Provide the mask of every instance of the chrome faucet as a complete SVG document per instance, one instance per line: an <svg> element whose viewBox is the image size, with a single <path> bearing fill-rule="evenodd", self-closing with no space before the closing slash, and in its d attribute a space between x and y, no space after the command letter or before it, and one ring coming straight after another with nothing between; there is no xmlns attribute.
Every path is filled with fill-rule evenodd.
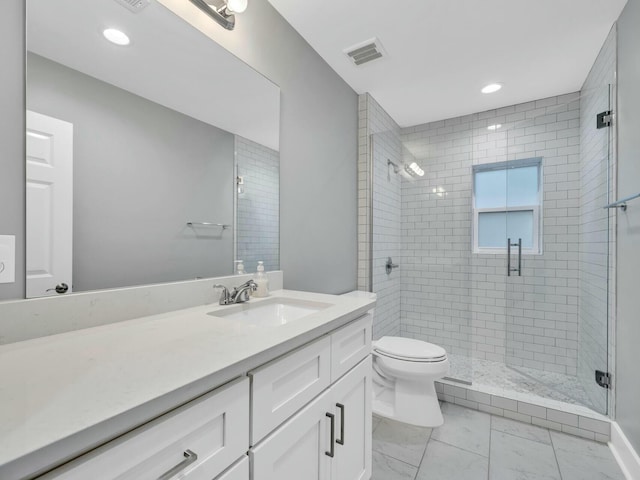
<svg viewBox="0 0 640 480"><path fill-rule="evenodd" d="M250 298L249 297L250 291L256 291L258 285L252 280L250 280L235 288L230 293L226 286L219 284L214 285L214 288L218 288L222 289L219 304L222 305L227 305L247 302Z"/></svg>

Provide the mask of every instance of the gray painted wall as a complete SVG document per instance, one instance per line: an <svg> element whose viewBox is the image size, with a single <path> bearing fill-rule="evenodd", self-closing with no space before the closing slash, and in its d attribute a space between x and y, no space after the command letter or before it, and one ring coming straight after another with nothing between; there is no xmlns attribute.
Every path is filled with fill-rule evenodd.
<svg viewBox="0 0 640 480"><path fill-rule="evenodd" d="M24 129L25 115L23 110L24 94L24 79L22 73L24 69L24 31L22 27L24 15L24 2L20 0L0 1L0 77L0 235L16 235L16 282L11 284L0 284L0 300L25 297L25 277L24 244L25 240L24 205L25 164L24 159Z"/></svg>
<svg viewBox="0 0 640 480"><path fill-rule="evenodd" d="M277 12L266 0L254 0L238 19L234 32L216 28L216 41L280 86L281 92L280 186L281 240L281 268L284 272L285 288L331 293L340 293L356 288L357 266L357 134L358 109L357 95Z"/></svg>
<svg viewBox="0 0 640 480"><path fill-rule="evenodd" d="M617 272L617 353L615 386L617 390L616 403L616 419L637 452L640 452L640 411L638 406L640 397L640 378L638 345L640 341L640 297L638 293L638 273L640 269L640 200L634 200L627 211L618 215ZM640 189L640 113L640 6L640 0L629 0L618 22L618 198L637 193Z"/></svg>
<svg viewBox="0 0 640 480"><path fill-rule="evenodd" d="M73 282L75 291L82 291L225 275L232 273L233 239L232 229L192 228L186 226L186 221L206 221L233 224L233 189L234 136L230 133L174 111L37 55L28 54L27 105L30 110L70 122L74 125L74 185Z"/></svg>

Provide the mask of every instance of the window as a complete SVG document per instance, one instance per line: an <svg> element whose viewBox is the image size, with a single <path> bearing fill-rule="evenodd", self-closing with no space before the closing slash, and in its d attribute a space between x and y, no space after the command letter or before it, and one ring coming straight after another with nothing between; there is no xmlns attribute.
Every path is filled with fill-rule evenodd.
<svg viewBox="0 0 640 480"><path fill-rule="evenodd" d="M473 247L474 253L506 253L506 244L509 237L514 244L521 238L523 253L541 253L540 229L541 219L541 158L473 166L473 206L474 240Z"/></svg>

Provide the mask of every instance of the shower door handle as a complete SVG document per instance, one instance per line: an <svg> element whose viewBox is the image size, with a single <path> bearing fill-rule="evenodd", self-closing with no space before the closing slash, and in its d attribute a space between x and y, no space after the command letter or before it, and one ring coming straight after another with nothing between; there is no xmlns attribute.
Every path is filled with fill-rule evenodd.
<svg viewBox="0 0 640 480"><path fill-rule="evenodd" d="M518 243L512 243L510 238L508 238L507 243L507 275L511 277L511 272L518 272L518 276L521 276L521 271L522 249L522 239L520 238L518 239ZM518 246L518 268L511 268L511 246Z"/></svg>

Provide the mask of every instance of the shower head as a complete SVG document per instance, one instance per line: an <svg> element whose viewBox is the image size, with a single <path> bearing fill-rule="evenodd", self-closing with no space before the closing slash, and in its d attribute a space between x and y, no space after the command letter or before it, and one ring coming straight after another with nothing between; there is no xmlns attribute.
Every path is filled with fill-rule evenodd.
<svg viewBox="0 0 640 480"><path fill-rule="evenodd" d="M390 166L390 165L393 166L393 170L395 174L399 173L400 169L398 165L390 160L389 158L387 161L387 165Z"/></svg>

